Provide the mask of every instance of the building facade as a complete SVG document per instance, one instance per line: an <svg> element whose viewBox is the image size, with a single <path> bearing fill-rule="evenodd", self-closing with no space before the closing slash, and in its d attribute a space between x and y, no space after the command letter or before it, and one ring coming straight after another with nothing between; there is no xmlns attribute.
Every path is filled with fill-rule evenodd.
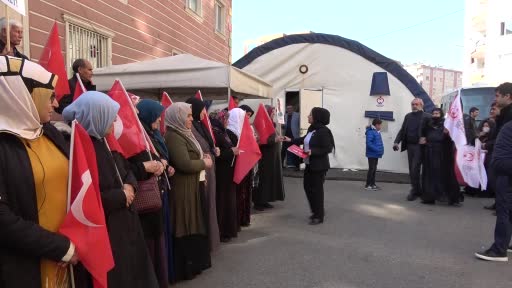
<svg viewBox="0 0 512 288"><path fill-rule="evenodd" d="M453 70L440 67L434 67L419 63L415 63L404 67L420 84L428 94L436 105L440 105L441 97L445 94L461 87L462 85L462 77L463 73L460 71Z"/></svg>
<svg viewBox="0 0 512 288"><path fill-rule="evenodd" d="M466 0L465 15L464 71L464 77L463 82L464 86L479 85L487 85L496 86L505 81L512 82L512 77L510 71L510 67L512 67L512 13L512 1L508 0Z"/></svg>
<svg viewBox="0 0 512 288"><path fill-rule="evenodd" d="M95 68L171 56L183 53L192 54L199 57L224 63L231 63L231 14L232 0L154 0L150 1L138 0L26 0L27 16L23 17L11 12L12 17L17 17L24 25L24 42L21 50L34 61L38 60L46 43L50 31L55 21L57 22L63 51L69 72L73 61L78 58L87 58Z"/></svg>

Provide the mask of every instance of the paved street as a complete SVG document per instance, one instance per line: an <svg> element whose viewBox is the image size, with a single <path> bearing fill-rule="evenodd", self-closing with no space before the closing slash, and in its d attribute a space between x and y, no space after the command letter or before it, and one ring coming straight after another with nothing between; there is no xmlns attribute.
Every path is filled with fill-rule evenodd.
<svg viewBox="0 0 512 288"><path fill-rule="evenodd" d="M512 287L512 263L489 263L475 260L472 253L491 242L495 218L482 208L490 199L467 199L462 208L455 208L444 206L423 206L418 201L410 203L404 200L408 189L408 185L382 184L383 191L372 192L361 189L362 182L326 182L326 221L323 225L313 226L307 225L308 210L302 186L302 179L286 178L286 202L277 203L272 211L254 214L250 228L244 230L236 241L222 246L213 256L213 267L193 280L179 284L179 288L203 287L216 288L275 288L279 287L302 288L326 288L337 287L356 288L371 287L408 288L501 287Z"/></svg>

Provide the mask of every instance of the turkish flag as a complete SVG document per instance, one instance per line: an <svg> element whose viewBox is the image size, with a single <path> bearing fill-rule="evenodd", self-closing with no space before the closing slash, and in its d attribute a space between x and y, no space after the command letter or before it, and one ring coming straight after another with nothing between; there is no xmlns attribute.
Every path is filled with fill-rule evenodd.
<svg viewBox="0 0 512 288"><path fill-rule="evenodd" d="M114 135L117 141L124 152L124 156L128 158L133 156L147 149L146 142L144 135L144 132L135 111L135 109L128 94L119 79L115 81L111 89L108 93L109 96L121 106L118 112L118 117L114 124Z"/></svg>
<svg viewBox="0 0 512 288"><path fill-rule="evenodd" d="M123 155L126 159L127 158L125 153L124 151L115 137L114 133L109 133L105 138L109 147L110 151L114 151L119 153Z"/></svg>
<svg viewBox="0 0 512 288"><path fill-rule="evenodd" d="M75 121L72 130L71 155L69 163L70 167L69 189L68 196L70 205L68 213L60 227L59 232L69 238L73 243L83 265L92 275L95 288L107 288L107 272L111 270L114 266L114 262L103 209L101 199L99 185L98 171L95 151L90 137L84 128Z"/></svg>
<svg viewBox="0 0 512 288"><path fill-rule="evenodd" d="M260 104L256 115L253 123L256 130L259 136L260 142L262 144L267 144L269 136L270 136L276 132L272 121L263 105L264 104Z"/></svg>
<svg viewBox="0 0 512 288"><path fill-rule="evenodd" d="M58 102L65 95L70 93L70 89L68 84L66 68L64 60L61 49L57 22L55 22L50 33L45 47L44 48L39 60L39 64L50 72L57 75L58 77L57 83L55 89L55 95Z"/></svg>
<svg viewBox="0 0 512 288"><path fill-rule="evenodd" d="M240 183L253 167L257 164L261 157L261 152L254 136L252 129L250 125L250 120L246 114L242 128L239 139L238 147L240 151L240 153L236 158L233 181L237 184L241 184Z"/></svg>
<svg viewBox="0 0 512 288"><path fill-rule="evenodd" d="M231 96L229 96L228 111L232 110L233 108L237 108L237 104L235 102L233 97Z"/></svg>
<svg viewBox="0 0 512 288"><path fill-rule="evenodd" d="M214 146L216 146L216 140L213 131L211 123L209 118L207 114L201 121L202 123L208 130L212 139L213 139ZM198 90L195 96L198 99L202 101L203 101L202 95L200 91ZM204 109L206 109L205 107Z"/></svg>
<svg viewBox="0 0 512 288"><path fill-rule="evenodd" d="M166 131L165 120L165 112L167 108L173 104L173 103L169 95L165 92L163 92L161 101L161 105L164 106L165 110L163 111L161 116L160 131L162 135L165 135Z"/></svg>
<svg viewBox="0 0 512 288"><path fill-rule="evenodd" d="M77 80L77 82L75 88L73 99L74 102L79 96L80 96L87 91L84 86L82 81L81 80L81 79L77 72L76 76Z"/></svg>

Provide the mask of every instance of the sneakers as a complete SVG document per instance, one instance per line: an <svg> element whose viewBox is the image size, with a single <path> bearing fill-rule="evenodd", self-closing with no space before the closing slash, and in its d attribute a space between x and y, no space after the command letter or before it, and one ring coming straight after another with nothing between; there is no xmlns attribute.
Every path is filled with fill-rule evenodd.
<svg viewBox="0 0 512 288"><path fill-rule="evenodd" d="M507 250L508 253L512 253L512 246L509 246Z"/></svg>
<svg viewBox="0 0 512 288"><path fill-rule="evenodd" d="M363 189L370 191L374 191L378 190L377 187L378 186L372 185L368 185Z"/></svg>
<svg viewBox="0 0 512 288"><path fill-rule="evenodd" d="M489 261L502 262L506 262L508 261L508 257L506 253L504 254L499 254L492 250L493 249L489 249L483 252L479 252L475 253L475 256L478 258L482 260Z"/></svg>

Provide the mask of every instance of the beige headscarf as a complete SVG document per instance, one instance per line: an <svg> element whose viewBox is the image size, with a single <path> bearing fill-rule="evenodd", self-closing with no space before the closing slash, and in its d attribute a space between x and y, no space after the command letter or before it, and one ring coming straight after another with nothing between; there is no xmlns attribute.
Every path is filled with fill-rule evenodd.
<svg viewBox="0 0 512 288"><path fill-rule="evenodd" d="M0 56L0 133L10 133L27 140L33 140L41 136L42 132L42 127L40 120L39 113L43 113L48 105L55 84L57 80L57 76L47 71L40 65L27 60L5 56Z"/></svg>
<svg viewBox="0 0 512 288"><path fill-rule="evenodd" d="M203 153L200 145L193 134L191 129L188 128L184 125L188 117L192 112L191 105L183 102L176 102L171 105L165 112L165 125L173 129L183 135L188 140L195 145L197 149L200 154L200 158L203 159Z"/></svg>

